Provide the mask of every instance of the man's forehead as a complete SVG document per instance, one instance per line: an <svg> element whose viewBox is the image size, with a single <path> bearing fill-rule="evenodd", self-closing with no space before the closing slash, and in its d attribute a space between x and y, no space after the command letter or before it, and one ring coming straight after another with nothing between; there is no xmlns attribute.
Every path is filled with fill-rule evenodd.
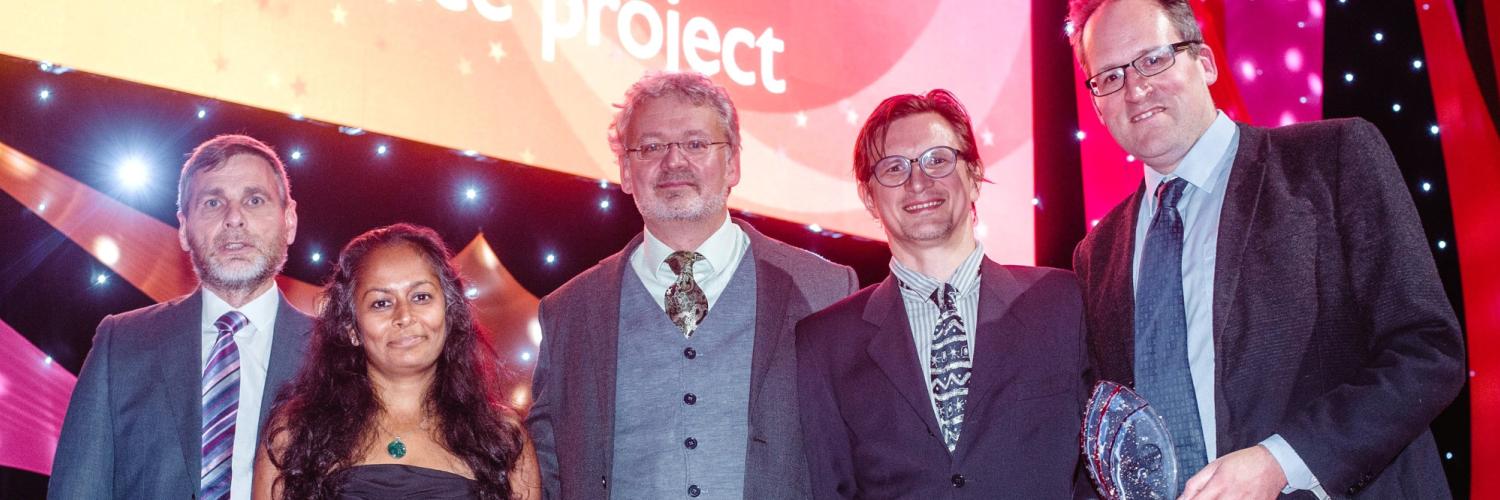
<svg viewBox="0 0 1500 500"><path fill-rule="evenodd" d="M273 189L277 179L269 163L258 156L246 154L234 155L216 166L199 171L190 180L190 186L193 192L218 191L245 191Z"/></svg>
<svg viewBox="0 0 1500 500"><path fill-rule="evenodd" d="M1126 0L1105 3L1086 24L1081 40L1088 69L1094 71L1126 64L1160 46L1178 41L1179 36L1164 11L1153 3Z"/></svg>

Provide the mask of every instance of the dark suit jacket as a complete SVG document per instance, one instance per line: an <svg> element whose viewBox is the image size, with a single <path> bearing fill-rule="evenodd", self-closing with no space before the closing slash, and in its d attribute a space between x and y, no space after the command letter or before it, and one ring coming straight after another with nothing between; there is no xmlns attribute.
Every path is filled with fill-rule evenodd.
<svg viewBox="0 0 1500 500"><path fill-rule="evenodd" d="M200 484L201 440L201 353L202 289L189 295L122 314L108 316L101 322L71 397L54 460L48 499L195 498ZM260 415L263 427L278 388L299 369L313 321L280 297Z"/></svg>
<svg viewBox="0 0 1500 500"><path fill-rule="evenodd" d="M1071 498L1079 457L1079 433L1087 380L1081 296L1073 273L1062 270L1000 265L987 259L982 263L977 329L965 420L956 450L950 455L942 439L919 364L899 284L893 276L803 320L797 327L798 382L806 447L816 498L910 498L928 500L943 498Z"/></svg>
<svg viewBox="0 0 1500 500"><path fill-rule="evenodd" d="M1331 495L1366 495L1373 498L1442 498L1450 495L1428 425L1453 400L1464 382L1463 335L1439 279L1414 205L1380 131L1364 120L1345 118L1264 130L1243 124L1219 225L1213 296L1217 453L1221 455L1255 445L1275 432L1284 437ZM1133 384L1133 318L1132 261L1136 220L1144 188L1107 214L1075 251L1074 266L1085 289L1091 357L1099 377Z"/></svg>
<svg viewBox="0 0 1500 500"><path fill-rule="evenodd" d="M608 498L612 465L614 404L621 279L637 279L629 265L629 256L644 238L640 234L621 251L580 274L541 301L539 315L544 333L533 381L534 405L525 421L538 454L546 498L555 499ZM744 489L746 499L807 498L808 484L795 394L795 355L792 329L799 319L855 291L858 281L851 269L766 237L741 220L733 220L748 234L756 268L756 327L751 366L748 446Z"/></svg>

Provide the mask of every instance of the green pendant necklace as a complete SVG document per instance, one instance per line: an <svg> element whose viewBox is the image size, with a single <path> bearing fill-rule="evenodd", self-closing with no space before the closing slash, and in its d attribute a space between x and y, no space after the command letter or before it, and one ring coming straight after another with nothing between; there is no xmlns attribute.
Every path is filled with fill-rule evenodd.
<svg viewBox="0 0 1500 500"><path fill-rule="evenodd" d="M394 459L400 459L406 456L408 450L400 436L395 433L391 432L377 421L377 426L388 434L394 435L394 438L387 444L386 449L388 455ZM424 431L428 431L428 420L425 414L418 424L418 429Z"/></svg>
<svg viewBox="0 0 1500 500"><path fill-rule="evenodd" d="M397 436L387 445L386 450L390 456L395 459L400 459L406 455L407 451L406 447L399 436Z"/></svg>

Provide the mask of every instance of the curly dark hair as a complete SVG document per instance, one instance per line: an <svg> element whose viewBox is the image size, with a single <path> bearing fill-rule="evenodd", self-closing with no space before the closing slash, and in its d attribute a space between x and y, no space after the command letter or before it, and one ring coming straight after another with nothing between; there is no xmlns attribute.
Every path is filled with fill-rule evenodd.
<svg viewBox="0 0 1500 500"><path fill-rule="evenodd" d="M327 282L312 335L308 356L293 383L280 392L262 440L272 462L281 472L282 499L334 498L338 495L343 479L372 438L379 404L368 375L365 350L351 343L348 332L357 331L354 301L355 277L370 252L391 245L408 245L419 252L438 276L446 306L447 338L436 365L436 377L424 403L435 417L444 447L469 467L476 478L478 498L500 500L512 497L508 478L522 451L524 438L514 411L501 397L498 368L487 338L464 294L464 283L450 262L451 254L434 230L409 224L399 224L373 229L356 237L341 251L336 269ZM282 450L271 446L279 438L285 443Z"/></svg>

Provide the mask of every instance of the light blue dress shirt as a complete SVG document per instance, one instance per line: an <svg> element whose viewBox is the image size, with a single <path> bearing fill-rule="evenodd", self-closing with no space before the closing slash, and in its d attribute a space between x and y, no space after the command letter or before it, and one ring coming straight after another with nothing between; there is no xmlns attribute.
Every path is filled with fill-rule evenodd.
<svg viewBox="0 0 1500 500"><path fill-rule="evenodd" d="M1184 303L1187 316L1188 352L1190 367L1208 461L1216 459L1217 443L1214 396L1215 388L1215 353L1213 341L1213 304L1215 269L1219 224L1231 171L1238 147L1238 126L1220 111L1211 126L1196 142L1171 174L1162 175L1149 166L1145 167L1145 192L1137 218L1135 232L1132 283L1138 283L1141 258L1146 235L1157 206L1154 194L1161 182L1180 177L1189 183L1177 207L1184 226L1182 264ZM1280 435L1276 434L1261 442L1278 462L1288 481L1285 494L1297 489L1313 490L1321 498L1328 498L1304 461Z"/></svg>

